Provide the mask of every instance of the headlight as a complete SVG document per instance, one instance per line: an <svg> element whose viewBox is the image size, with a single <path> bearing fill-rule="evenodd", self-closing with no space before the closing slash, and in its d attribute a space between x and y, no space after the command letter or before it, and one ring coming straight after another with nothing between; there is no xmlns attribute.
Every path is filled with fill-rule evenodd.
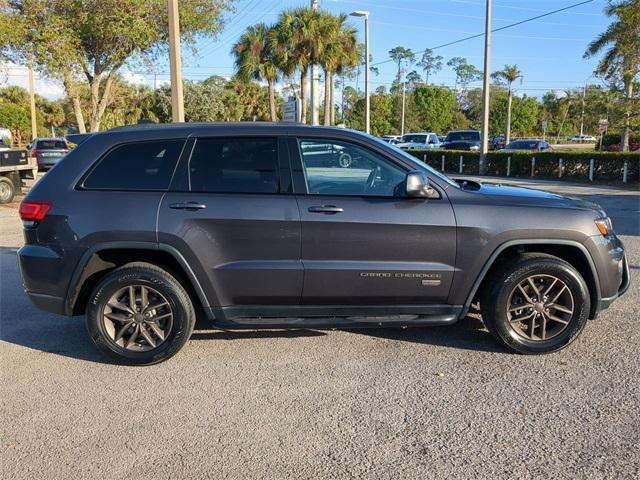
<svg viewBox="0 0 640 480"><path fill-rule="evenodd" d="M613 232L613 227L611 219L608 217L604 218L595 220L595 223L598 229L602 235L606 237L607 236L611 235Z"/></svg>

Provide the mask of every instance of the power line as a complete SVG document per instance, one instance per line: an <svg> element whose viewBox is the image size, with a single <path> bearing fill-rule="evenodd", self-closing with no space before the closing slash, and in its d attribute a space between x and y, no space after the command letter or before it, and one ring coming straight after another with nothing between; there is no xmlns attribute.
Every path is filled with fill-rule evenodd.
<svg viewBox="0 0 640 480"><path fill-rule="evenodd" d="M595 0L586 0L575 4L532 17L504 26L496 28L491 30L492 33L504 30L548 16L593 2ZM484 33L480 33L440 45L420 51L416 52L417 54L421 54L429 50L434 50L453 45L484 36ZM391 62L393 62L392 58L372 64L372 66L375 66Z"/></svg>

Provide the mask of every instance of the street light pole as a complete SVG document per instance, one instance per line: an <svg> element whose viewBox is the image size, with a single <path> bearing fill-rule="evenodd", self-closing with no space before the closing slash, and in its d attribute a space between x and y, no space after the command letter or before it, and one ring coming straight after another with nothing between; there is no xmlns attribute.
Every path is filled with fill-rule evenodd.
<svg viewBox="0 0 640 480"><path fill-rule="evenodd" d="M486 165L488 146L489 124L489 111L490 89L490 63L491 41L491 0L486 0L485 38L484 59L484 75L483 84L482 107L482 121L479 172L481 174L486 174Z"/></svg>
<svg viewBox="0 0 640 480"><path fill-rule="evenodd" d="M172 120L175 122L184 122L184 109L183 90L181 66L181 54L179 24L178 0L168 0L169 38L170 71L172 112Z"/></svg>
<svg viewBox="0 0 640 480"><path fill-rule="evenodd" d="M369 31L369 11L354 11L349 15L359 17L364 17L365 37L365 131L368 135L370 132L370 76Z"/></svg>

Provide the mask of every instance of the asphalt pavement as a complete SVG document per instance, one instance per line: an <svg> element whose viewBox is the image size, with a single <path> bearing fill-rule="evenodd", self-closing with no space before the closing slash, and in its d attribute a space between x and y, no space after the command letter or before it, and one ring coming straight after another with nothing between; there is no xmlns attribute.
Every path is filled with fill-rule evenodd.
<svg viewBox="0 0 640 480"><path fill-rule="evenodd" d="M223 332L200 324L185 349L167 363L143 368L112 365L91 347L82 318L64 318L41 312L32 307L21 289L15 253L22 240L16 205L0 206L0 470L4 479L32 479L293 478L297 479L354 478L388 479L463 478L640 478L640 226L640 196L637 190L538 182L517 182L596 200L609 211L628 251L632 280L630 291L597 319L590 322L580 338L566 350L545 356L512 355L493 341L477 317L471 316L453 326L416 329L318 330Z"/></svg>

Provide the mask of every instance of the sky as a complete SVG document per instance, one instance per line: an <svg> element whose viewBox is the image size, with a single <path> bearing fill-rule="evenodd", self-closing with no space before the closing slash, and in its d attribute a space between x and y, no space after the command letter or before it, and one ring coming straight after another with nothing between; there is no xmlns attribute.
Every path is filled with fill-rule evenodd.
<svg viewBox="0 0 640 480"><path fill-rule="evenodd" d="M516 64L523 74L523 81L514 86L518 95L540 96L551 89L561 92L566 88L581 88L586 82L597 83L591 76L598 59L583 59L583 54L589 42L607 27L609 20L603 13L607 0L595 0L585 5L492 34L491 72L508 64ZM371 91L382 85L389 87L395 76L396 66L389 59L388 51L395 46L406 47L419 54L425 49L457 40L484 31L485 0L319 0L320 8L335 13L349 13L356 10L370 11L370 48L374 65L378 64L379 75L371 75ZM196 45L197 52L195 56L183 48L183 74L186 79L201 80L213 75L228 77L233 74L233 59L230 53L231 47L246 28L259 22L275 23L281 10L310 5L310 0L240 0L235 3L235 11L225 15L225 27L216 39L199 39ZM493 0L492 27L497 28L576 3L581 0ZM457 56L464 57L481 71L483 66L483 37L434 50L446 60ZM154 72L123 68L123 75L129 81L150 85L166 83L169 78L168 58L156 63ZM27 69L9 65L0 76L0 85L13 84L27 86ZM36 92L50 99L63 95L61 86L55 82L36 76ZM451 69L446 66L429 80L437 84L454 86L455 76ZM364 41L362 18L350 17L349 22L358 29L360 41ZM363 89L363 80L360 76L359 88Z"/></svg>

